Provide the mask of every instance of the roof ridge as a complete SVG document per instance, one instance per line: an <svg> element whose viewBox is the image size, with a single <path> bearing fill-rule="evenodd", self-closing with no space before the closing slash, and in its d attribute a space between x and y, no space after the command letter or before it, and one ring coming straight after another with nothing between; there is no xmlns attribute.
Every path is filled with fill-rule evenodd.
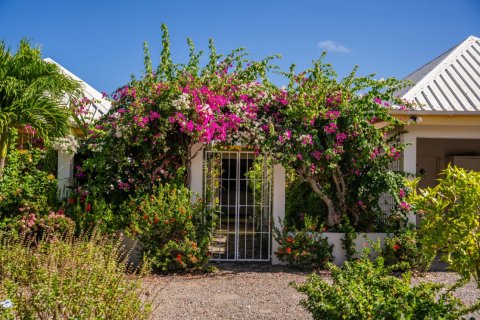
<svg viewBox="0 0 480 320"><path fill-rule="evenodd" d="M480 41L480 39L472 35L471 35L456 45L452 47L440 55L430 61L404 78L406 79L417 72L424 68L428 67L428 65L436 62L436 64L432 69L427 72L411 87L404 93L402 94L402 98L409 99L417 93L423 90L426 85L439 74L450 66L454 62L458 55L465 51L472 42ZM438 61L435 61L440 58L443 58Z"/></svg>

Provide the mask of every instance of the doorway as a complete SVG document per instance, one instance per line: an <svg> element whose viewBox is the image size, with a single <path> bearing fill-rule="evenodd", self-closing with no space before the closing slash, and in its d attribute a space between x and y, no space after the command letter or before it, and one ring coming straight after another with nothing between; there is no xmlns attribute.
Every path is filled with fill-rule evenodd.
<svg viewBox="0 0 480 320"><path fill-rule="evenodd" d="M207 202L207 207L216 213L216 224L213 234L213 240L210 246L211 260L224 261L269 261L271 257L271 230L272 186L273 170L266 156L257 156L251 151L226 151L206 150L204 154L204 197Z"/></svg>

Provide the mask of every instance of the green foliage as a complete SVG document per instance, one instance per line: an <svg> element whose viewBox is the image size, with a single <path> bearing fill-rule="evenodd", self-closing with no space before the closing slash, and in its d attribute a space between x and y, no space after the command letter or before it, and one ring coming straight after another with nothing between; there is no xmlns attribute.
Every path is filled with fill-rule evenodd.
<svg viewBox="0 0 480 320"><path fill-rule="evenodd" d="M290 267L307 270L318 269L323 269L327 263L333 261L332 250L333 246L329 245L327 239L322 234L323 227L319 229L307 216L305 223L306 227L300 230L290 229L285 226L280 230L274 228L274 238L279 244L279 249L275 253L280 260L287 263Z"/></svg>
<svg viewBox="0 0 480 320"><path fill-rule="evenodd" d="M300 302L312 315L314 319L328 319L332 320L341 319L426 319L458 319L462 316L467 314L472 310L465 307L461 301L451 295L450 289L445 292L442 291L443 285L431 283L421 283L412 287L411 280L411 274L407 273L398 278L390 275L391 269L384 266L383 260L381 257L372 262L369 258L368 254L364 254L363 258L357 261L348 261L340 268L330 264L327 268L331 271L332 283L326 281L316 274L310 275L304 284L292 284L296 289L308 297Z"/></svg>
<svg viewBox="0 0 480 320"><path fill-rule="evenodd" d="M151 313L151 305L144 300L141 278L142 273L126 274L127 268L119 241L105 238L95 232L90 236L83 236L76 238L70 236L54 241L40 241L35 247L27 236L17 240L5 234L0 234L0 301L8 299L12 301L14 307L7 309L0 309L0 318L5 319L132 319L148 319ZM45 238L51 239L50 235Z"/></svg>
<svg viewBox="0 0 480 320"><path fill-rule="evenodd" d="M156 271L169 272L180 270L187 270L192 271L205 269L209 259L209 245L211 240L214 224L211 213L207 211L202 201L198 201L192 206L191 202L192 192L185 187L172 184L166 184L158 187L153 194L140 197L129 203L133 221L130 230L131 234L140 240L144 254L151 262Z"/></svg>
<svg viewBox="0 0 480 320"><path fill-rule="evenodd" d="M290 183L288 185L286 189L285 210L285 221L286 225L294 227L297 229L301 229L305 228L305 217L309 217L316 220L319 225L326 220L326 210L325 205L318 195L318 194L313 191L310 185L306 182L296 178Z"/></svg>
<svg viewBox="0 0 480 320"><path fill-rule="evenodd" d="M113 233L119 230L123 230L129 225L130 221L129 212L125 214L121 209L109 203L102 197L94 193L85 192L81 190L80 191L72 194L69 198L64 201L63 206L66 215L74 220L78 230L87 230L95 227L107 233Z"/></svg>
<svg viewBox="0 0 480 320"><path fill-rule="evenodd" d="M422 244L418 234L415 230L408 229L403 232L401 232L386 238L381 254L385 261L386 265L392 266L395 271L405 271L410 270L422 273L427 272L432 262L432 257L427 254Z"/></svg>
<svg viewBox="0 0 480 320"><path fill-rule="evenodd" d="M464 169L450 166L441 173L437 186L414 192L408 199L416 212L422 217L420 230L425 251L432 256L439 252L445 253L442 258L449 263L449 268L459 273L462 278L467 280L473 277L480 288L480 172L468 171ZM418 180L412 182L412 189L415 189Z"/></svg>
<svg viewBox="0 0 480 320"><path fill-rule="evenodd" d="M3 170L7 153L7 149L10 142L14 144L15 141L9 140L9 131L12 127L20 125L30 125L39 137L46 138L62 136L70 131L68 118L69 114L66 96L72 98L77 97L80 89L78 82L65 75L55 63L47 62L42 59L40 49L31 47L27 40L21 40L18 50L13 54L6 46L4 42L0 42L0 177Z"/></svg>
<svg viewBox="0 0 480 320"><path fill-rule="evenodd" d="M12 224L21 217L30 214L41 215L45 215L53 211L57 203L56 197L57 193L57 181L53 175L41 169L41 164L47 151L36 148L29 150L18 150L13 143L10 147L9 160L2 177L0 177L0 229ZM11 134L12 139L17 138L14 129Z"/></svg>

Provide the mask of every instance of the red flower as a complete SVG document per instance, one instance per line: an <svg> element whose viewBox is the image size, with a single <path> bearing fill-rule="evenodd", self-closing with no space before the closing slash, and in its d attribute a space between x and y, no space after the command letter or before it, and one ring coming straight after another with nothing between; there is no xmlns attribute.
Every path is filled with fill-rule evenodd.
<svg viewBox="0 0 480 320"><path fill-rule="evenodd" d="M67 201L68 205L71 205L75 204L76 201L75 198L68 198L68 203Z"/></svg>
<svg viewBox="0 0 480 320"><path fill-rule="evenodd" d="M182 264L182 255L180 254L178 254L176 258L176 261L180 264Z"/></svg>
<svg viewBox="0 0 480 320"><path fill-rule="evenodd" d="M402 247L398 244L394 244L396 245L393 245L393 250L396 251L400 249Z"/></svg>
<svg viewBox="0 0 480 320"><path fill-rule="evenodd" d="M293 238L289 236L288 238L287 236L286 242L289 243L293 242Z"/></svg>
<svg viewBox="0 0 480 320"><path fill-rule="evenodd" d="M292 251L290 247L287 247L286 249L286 253L289 254L291 254Z"/></svg>
<svg viewBox="0 0 480 320"><path fill-rule="evenodd" d="M92 211L91 210L91 204L89 203L87 203L85 207L85 211L88 212Z"/></svg>

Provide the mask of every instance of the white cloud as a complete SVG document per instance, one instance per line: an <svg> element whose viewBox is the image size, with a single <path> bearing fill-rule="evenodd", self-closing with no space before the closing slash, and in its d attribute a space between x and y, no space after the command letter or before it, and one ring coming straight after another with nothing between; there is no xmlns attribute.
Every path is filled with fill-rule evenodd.
<svg viewBox="0 0 480 320"><path fill-rule="evenodd" d="M318 43L318 47L323 49L327 51L333 52L344 53L350 53L351 51L350 49L343 45L339 43L330 40L326 40Z"/></svg>

